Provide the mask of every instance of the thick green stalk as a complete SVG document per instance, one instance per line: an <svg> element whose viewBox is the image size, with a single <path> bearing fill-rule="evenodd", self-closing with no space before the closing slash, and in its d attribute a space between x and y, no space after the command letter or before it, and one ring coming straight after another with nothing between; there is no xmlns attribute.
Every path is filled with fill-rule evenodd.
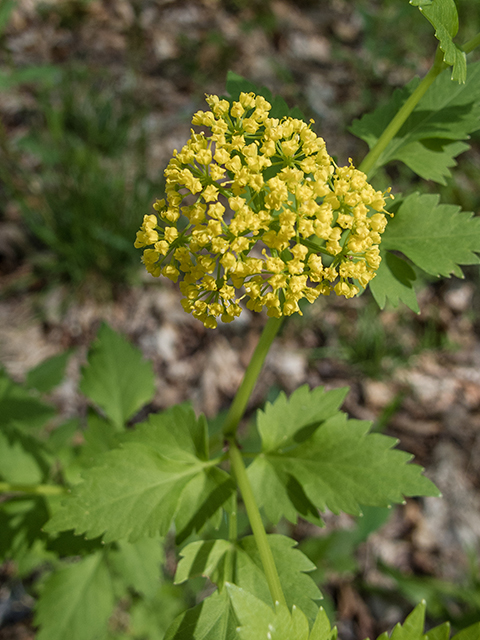
<svg viewBox="0 0 480 640"><path fill-rule="evenodd" d="M422 81L396 114L358 168L368 175L375 165L379 158L390 142L402 126L435 79L448 65L443 62L443 51L438 47L433 65Z"/></svg>
<svg viewBox="0 0 480 640"><path fill-rule="evenodd" d="M0 482L0 493L24 493L36 495L43 495L45 496L60 495L68 492L64 487L56 485L41 485L13 484L5 482Z"/></svg>
<svg viewBox="0 0 480 640"><path fill-rule="evenodd" d="M249 399L262 368L264 361L269 349L281 326L283 318L270 318L267 322L264 328L251 360L245 372L243 379L228 413L223 428L223 433L225 437L234 437L238 424L243 416Z"/></svg>
<svg viewBox="0 0 480 640"><path fill-rule="evenodd" d="M271 549L259 510L255 500L251 486L241 454L233 439L230 443L229 454L231 465L233 471L245 505L246 510L262 563L269 588L273 601L286 605L286 601L283 592Z"/></svg>

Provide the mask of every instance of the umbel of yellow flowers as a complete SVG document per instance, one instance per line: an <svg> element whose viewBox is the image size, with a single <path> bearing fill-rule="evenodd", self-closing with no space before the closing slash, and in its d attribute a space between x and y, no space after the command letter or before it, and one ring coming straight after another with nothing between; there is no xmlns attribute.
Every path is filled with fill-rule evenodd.
<svg viewBox="0 0 480 640"><path fill-rule="evenodd" d="M191 132L191 137L179 153L175 150L165 172L167 201L159 200L154 204L155 214L145 215L135 243L136 248L145 247L142 259L148 271L155 276L164 275L175 282L181 277L182 306L208 328L216 328L218 316L227 323L241 314L240 300L245 299L247 308L256 312L266 308L269 316L278 317L300 312L298 303L303 297L312 303L320 294L328 295L332 289L338 295L352 297L373 278L381 260L378 246L386 224L385 193L375 191L364 174L351 166L338 167L327 152L324 140L318 137L304 121L288 117L279 120L268 116L272 106L264 97L242 92L238 100L231 103L214 95L205 98L211 110L194 114L192 124L209 128L210 134Z"/></svg>

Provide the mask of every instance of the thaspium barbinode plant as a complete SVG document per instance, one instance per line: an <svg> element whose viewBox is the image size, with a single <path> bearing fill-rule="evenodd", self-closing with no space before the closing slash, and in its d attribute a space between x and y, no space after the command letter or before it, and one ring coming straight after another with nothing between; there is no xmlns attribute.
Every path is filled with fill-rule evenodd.
<svg viewBox="0 0 480 640"><path fill-rule="evenodd" d="M452 205L440 205L438 196L377 191L371 184L377 170L392 160L402 161L422 178L443 183L457 156L469 146L464 142L480 123L480 63L467 64L466 55L480 44L480 34L462 47L452 42L459 25L453 0L412 0L433 25L439 45L433 66L422 81L416 79L375 112L354 123L350 130L369 144L370 151L359 167L337 165L301 113L234 74L229 74L226 98L207 96L208 110L195 113L192 124L200 128L168 164L166 195L145 218L136 240L148 272L180 282L184 309L211 329L240 315L244 306L256 313L266 309L268 320L222 428L223 449L217 445L204 416L197 416L188 405L176 406L126 430L125 425L153 396L153 376L147 363L107 327L103 327L82 377L81 390L102 412L90 413L81 455L60 457L65 481L72 486L71 494L59 504L64 488L45 481L53 476L44 466L61 448L63 430L47 446L47 455L24 482L4 471L0 489L16 497L17 503L2 515L11 533L7 546L29 547L28 535L16 539L25 522L44 522L47 507L55 513L44 527L46 554L65 549L83 559L50 575L36 611L40 640L117 638L106 626L116 598L130 588L147 598L156 594L150 568L162 559L160 539L174 529L177 544L182 545L175 580L178 584L199 576L207 576L217 589L193 608L181 613L166 631L165 640L334 640L338 635L320 604L321 592L307 573L315 567L289 537L267 532L283 518L295 524L299 517L321 525L321 511L361 515L362 506L384 507L403 502L405 496L438 496L438 491L389 436L369 432L370 422L349 419L340 409L348 389L299 388L288 398L283 394L256 414L260 446L253 451L243 447L238 428L268 351L284 320L321 295L358 296L368 285L380 307L401 302L419 311L413 283L419 270L434 276L462 275L460 265L480 262L480 220ZM390 636L392 640L449 640L449 623L424 633L424 602ZM163 637L144 621L161 617L157 608L132 609L133 630L123 629L119 637ZM23 442L30 413L8 423L4 450ZM238 536L238 510L246 511L252 535ZM479 623L457 633L455 640L479 640ZM40 516L37 504L18 509L19 497L44 500ZM10 410L22 393L4 383Z"/></svg>

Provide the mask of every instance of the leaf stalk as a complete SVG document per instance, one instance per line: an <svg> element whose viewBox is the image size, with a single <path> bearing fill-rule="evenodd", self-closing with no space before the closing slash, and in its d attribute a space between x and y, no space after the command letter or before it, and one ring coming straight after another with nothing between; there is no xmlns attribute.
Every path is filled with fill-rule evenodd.
<svg viewBox="0 0 480 640"><path fill-rule="evenodd" d="M264 526L252 489L241 454L233 439L230 443L229 453L232 469L242 496L252 530L257 546L271 595L274 603L278 602L286 606L286 602L281 585L280 580Z"/></svg>
<svg viewBox="0 0 480 640"><path fill-rule="evenodd" d="M372 171L381 155L387 147L390 142L400 129L428 89L439 74L449 66L443 60L444 52L438 47L433 65L420 83L396 114L358 168L368 176Z"/></svg>
<svg viewBox="0 0 480 640"><path fill-rule="evenodd" d="M58 485L44 485L40 484L36 485L21 484L17 484L4 482L0 482L0 493L25 493L35 495L51 496L56 495L61 495L67 493L67 489Z"/></svg>

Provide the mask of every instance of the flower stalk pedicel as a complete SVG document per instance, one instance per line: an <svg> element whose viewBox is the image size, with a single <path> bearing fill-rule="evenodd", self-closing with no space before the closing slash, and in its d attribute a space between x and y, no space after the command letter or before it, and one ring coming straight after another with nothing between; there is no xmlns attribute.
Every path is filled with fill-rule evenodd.
<svg viewBox="0 0 480 640"><path fill-rule="evenodd" d="M338 295L353 297L373 278L380 263L379 245L387 220L385 214L385 193L373 189L362 172L352 166L338 167L327 152L324 140L318 137L304 121L289 117L280 119L268 117L272 106L263 96L241 92L239 99L232 104L215 96L206 97L211 111L195 113L192 123L210 129L210 135L192 132L190 139L180 152L175 152L165 172L167 199L155 202L156 214L146 215L135 243L136 248L144 247L143 262L153 276L164 275L175 282L180 278L184 309L210 328L217 327L217 317L228 323L241 313L240 299L246 298L246 307L256 312L266 308L269 316L278 318L300 312L298 302L305 297L311 303L321 294L328 295L332 289Z"/></svg>

